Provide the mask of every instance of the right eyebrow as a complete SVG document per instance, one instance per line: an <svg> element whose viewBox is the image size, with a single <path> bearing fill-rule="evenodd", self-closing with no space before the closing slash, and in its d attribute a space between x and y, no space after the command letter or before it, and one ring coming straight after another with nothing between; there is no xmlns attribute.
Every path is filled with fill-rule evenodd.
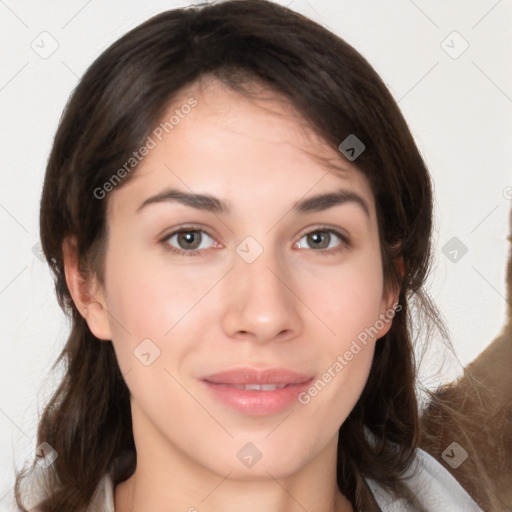
<svg viewBox="0 0 512 512"><path fill-rule="evenodd" d="M137 212L152 204L166 202L177 202L197 209L220 213L228 214L230 211L229 205L225 202L211 195L205 194L194 194L188 193L175 189L169 189L148 198L137 208Z"/></svg>

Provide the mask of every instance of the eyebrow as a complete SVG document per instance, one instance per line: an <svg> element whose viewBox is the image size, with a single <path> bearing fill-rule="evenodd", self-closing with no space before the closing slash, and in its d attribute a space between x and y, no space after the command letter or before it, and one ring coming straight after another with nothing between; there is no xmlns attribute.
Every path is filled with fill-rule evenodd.
<svg viewBox="0 0 512 512"><path fill-rule="evenodd" d="M177 202L190 207L211 212L229 214L230 210L229 205L225 202L213 196L205 194L198 194L188 193L175 189L169 189L148 198L137 208L137 212L149 205L157 203L173 202Z"/></svg>
<svg viewBox="0 0 512 512"><path fill-rule="evenodd" d="M188 193L175 189L169 189L148 198L137 208L137 212L152 204L173 202L177 202L196 209L217 213L230 214L230 208L229 204L222 200L211 195ZM370 209L366 200L358 194L352 191L342 189L334 192L316 195L308 198L297 201L292 207L292 211L299 213L306 213L323 211L335 206L349 203L353 203L361 207L367 216L370 217Z"/></svg>
<svg viewBox="0 0 512 512"><path fill-rule="evenodd" d="M301 213L316 212L325 210L335 206L349 203L353 203L361 207L367 216L370 217L370 209L366 200L357 193L347 190L342 189L335 192L322 194L298 201L294 206L293 210Z"/></svg>

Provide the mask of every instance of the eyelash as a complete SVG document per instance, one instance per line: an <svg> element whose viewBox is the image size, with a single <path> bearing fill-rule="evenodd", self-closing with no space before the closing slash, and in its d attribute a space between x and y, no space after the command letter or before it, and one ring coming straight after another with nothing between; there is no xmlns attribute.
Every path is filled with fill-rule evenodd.
<svg viewBox="0 0 512 512"><path fill-rule="evenodd" d="M314 233L323 232L335 235L341 240L340 246L336 249L319 249L321 250L308 249L323 256L333 256L351 247L351 242L347 236L328 226L320 226L304 233L300 236L299 240L306 236ZM198 249L186 251L172 246L168 243L169 239L176 235L189 232L201 232L213 239L215 238L203 229L192 227L184 227L169 234L160 240L160 243L164 246L165 250L177 255L190 256L198 256L205 249Z"/></svg>

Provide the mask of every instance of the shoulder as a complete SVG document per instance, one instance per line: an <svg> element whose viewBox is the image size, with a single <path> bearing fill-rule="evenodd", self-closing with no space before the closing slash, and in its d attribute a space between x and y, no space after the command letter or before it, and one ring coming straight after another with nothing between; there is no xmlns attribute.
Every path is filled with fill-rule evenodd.
<svg viewBox="0 0 512 512"><path fill-rule="evenodd" d="M26 509L30 512L41 512L40 504L47 498L50 480L49 475L51 468L43 464L35 464L30 470L25 481L23 482L21 490L21 499ZM114 485L111 477L109 473L105 473L99 482L87 508L87 512L115 512L114 501Z"/></svg>
<svg viewBox="0 0 512 512"><path fill-rule="evenodd" d="M422 506L429 512L475 512L484 512L451 474L439 463L425 451L417 448L412 466L404 476L404 483L418 499ZM379 506L383 512L410 512L410 507L402 499L394 497L374 481L366 480Z"/></svg>

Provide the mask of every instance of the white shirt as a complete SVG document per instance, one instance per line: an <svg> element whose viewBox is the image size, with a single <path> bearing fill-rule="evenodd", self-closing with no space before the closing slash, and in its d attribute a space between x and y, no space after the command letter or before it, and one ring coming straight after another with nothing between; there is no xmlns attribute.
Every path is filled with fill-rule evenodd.
<svg viewBox="0 0 512 512"><path fill-rule="evenodd" d="M418 449L410 469L407 473L404 483L414 494L428 512L483 512L482 510L450 473L438 462L423 450ZM100 481L88 507L87 512L115 512L114 503L114 486L109 474L105 474ZM395 499L374 481L366 480L382 512L411 512L410 507L401 499ZM38 466L27 482L27 488L30 488L28 484L32 483L33 487L31 494L22 494L25 503L30 512L38 512L37 504L41 502L44 495L42 480L43 473L48 470Z"/></svg>
<svg viewBox="0 0 512 512"><path fill-rule="evenodd" d="M413 463L407 473L404 482L428 512L484 512L459 483L443 466L425 451L417 448ZM410 512L410 506L402 499L395 499L386 491L374 482L367 479L368 484L382 512Z"/></svg>

